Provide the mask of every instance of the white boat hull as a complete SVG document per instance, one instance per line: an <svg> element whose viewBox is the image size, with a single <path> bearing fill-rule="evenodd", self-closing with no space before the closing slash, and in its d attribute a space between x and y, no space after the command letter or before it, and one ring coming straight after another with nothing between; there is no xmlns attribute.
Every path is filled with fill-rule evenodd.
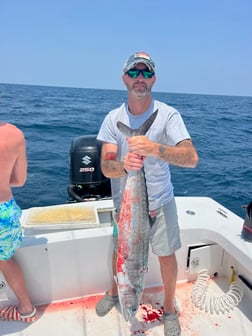
<svg viewBox="0 0 252 336"><path fill-rule="evenodd" d="M157 257L150 252L149 266L142 303L134 325L130 325L123 320L118 306L102 319L95 314L95 304L99 298L111 285L112 229L110 219L112 208L111 200L87 203L94 206L98 215L98 225L91 229L78 228L74 229L67 227L63 230L53 226L44 228L29 227L25 222L30 209L23 211L22 221L24 229L24 244L17 252L15 257L23 269L32 302L37 305L41 316L39 320L32 325L16 322L0 321L0 335L27 335L31 336L50 335L119 335L163 335L162 318L150 322L150 316L145 316L152 303L152 312L155 316L162 306L162 284ZM248 281L252 282L252 244L240 238L243 220L221 205L211 199L202 197L176 197L181 232L182 247L177 253L178 267L178 283L176 296L181 310L182 335L192 336L199 335L250 335L252 324L252 290L238 278L238 274L244 276ZM207 313L195 307L191 301L191 290L198 273L201 269L207 268L211 279L209 290L220 295L228 290L231 265L236 270L237 280L243 288L244 294L239 306L225 314ZM15 296L0 272L0 307L16 303Z"/></svg>

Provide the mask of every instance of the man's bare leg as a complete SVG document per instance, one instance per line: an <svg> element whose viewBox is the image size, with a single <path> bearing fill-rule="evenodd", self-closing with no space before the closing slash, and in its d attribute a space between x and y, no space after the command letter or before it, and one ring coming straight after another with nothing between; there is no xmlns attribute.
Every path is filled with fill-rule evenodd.
<svg viewBox="0 0 252 336"><path fill-rule="evenodd" d="M174 299L176 286L177 276L177 263L176 258L174 253L173 255L167 256L160 256L159 259L160 264L161 272L164 288L164 312L167 313L171 314L175 312L174 307Z"/></svg>
<svg viewBox="0 0 252 336"><path fill-rule="evenodd" d="M17 262L12 258L6 261L0 260L0 269L4 276L7 282L17 297L19 302L18 309L19 313L24 315L29 314L33 311L33 307L31 303L25 283L22 271Z"/></svg>

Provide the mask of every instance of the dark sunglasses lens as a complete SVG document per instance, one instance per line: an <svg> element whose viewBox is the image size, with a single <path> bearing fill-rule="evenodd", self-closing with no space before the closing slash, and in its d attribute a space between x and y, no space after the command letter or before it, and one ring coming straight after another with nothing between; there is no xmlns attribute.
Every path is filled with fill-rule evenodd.
<svg viewBox="0 0 252 336"><path fill-rule="evenodd" d="M129 70L127 73L129 77L133 78L137 78L139 74L139 71L137 70Z"/></svg>
<svg viewBox="0 0 252 336"><path fill-rule="evenodd" d="M154 74L152 73L154 72L143 70L142 69L142 74L145 79L152 78Z"/></svg>

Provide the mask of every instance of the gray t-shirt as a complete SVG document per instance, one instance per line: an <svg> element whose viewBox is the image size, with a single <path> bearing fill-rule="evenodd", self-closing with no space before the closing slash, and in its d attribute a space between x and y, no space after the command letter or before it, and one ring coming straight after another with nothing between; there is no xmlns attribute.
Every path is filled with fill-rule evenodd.
<svg viewBox="0 0 252 336"><path fill-rule="evenodd" d="M132 115L128 110L127 104L123 103L120 107L110 111L104 120L97 136L98 140L108 143L118 144L117 160L122 161L128 150L127 142L125 137L119 130L116 125L119 120L133 129L139 128L149 117L152 113L158 109L158 113L156 118L148 131L146 135L150 140L158 143L173 146L185 139L190 139L190 136L179 112L174 108L154 99L149 109L144 113L138 116ZM149 209L153 210L158 208L169 202L174 196L170 173L169 164L163 160L149 156L144 160L144 167L149 203ZM125 185L126 177L121 178L111 178L112 195L115 208L119 209Z"/></svg>

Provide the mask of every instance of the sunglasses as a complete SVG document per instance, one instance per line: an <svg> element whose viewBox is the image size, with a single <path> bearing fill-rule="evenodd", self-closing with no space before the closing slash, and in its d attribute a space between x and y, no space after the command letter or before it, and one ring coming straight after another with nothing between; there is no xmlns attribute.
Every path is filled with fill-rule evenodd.
<svg viewBox="0 0 252 336"><path fill-rule="evenodd" d="M154 72L150 71L143 69L145 70L134 69L130 69L132 70L128 70L126 73L129 77L133 78L137 78L140 74L140 72L145 79L149 79L153 77L154 76Z"/></svg>

